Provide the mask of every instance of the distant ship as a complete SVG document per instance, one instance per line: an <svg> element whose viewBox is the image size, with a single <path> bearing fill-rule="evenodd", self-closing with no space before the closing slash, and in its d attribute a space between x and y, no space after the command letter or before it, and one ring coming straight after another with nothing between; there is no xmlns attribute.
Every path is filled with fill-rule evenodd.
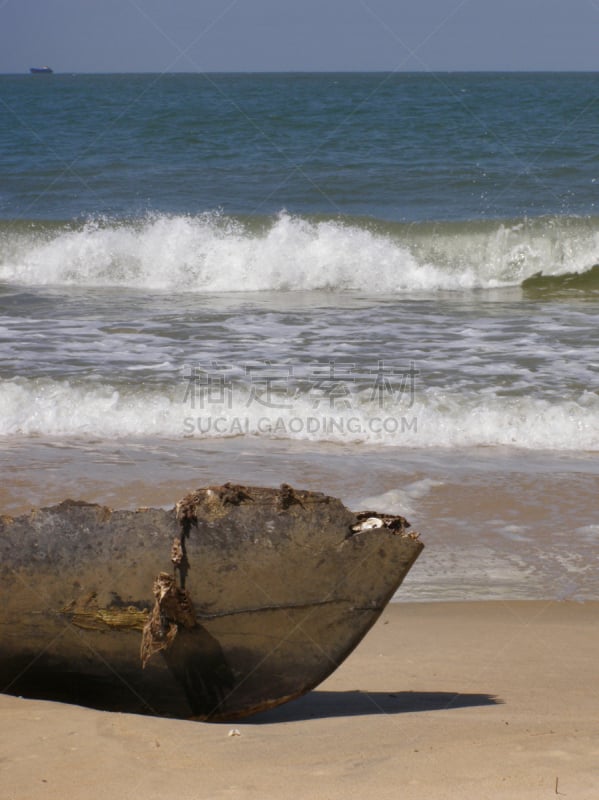
<svg viewBox="0 0 599 800"><path fill-rule="evenodd" d="M43 66L45 67L34 67L30 68L30 73L35 74L52 74L53 70L48 66Z"/></svg>

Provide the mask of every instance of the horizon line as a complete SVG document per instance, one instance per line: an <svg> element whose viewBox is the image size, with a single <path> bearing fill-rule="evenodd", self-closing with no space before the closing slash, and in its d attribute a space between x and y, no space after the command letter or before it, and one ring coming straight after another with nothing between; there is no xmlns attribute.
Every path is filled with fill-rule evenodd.
<svg viewBox="0 0 599 800"><path fill-rule="evenodd" d="M310 75L333 74L372 74L423 75L446 74L590 74L599 73L599 69L592 69L570 68L565 69L549 68L508 68L486 69L471 68L463 69L415 69L411 70L379 69L348 69L267 69L219 70L220 69L168 71L154 70L81 71L71 70L58 71L53 69L52 73L45 73L57 76L110 75L221 75ZM26 71L10 72L0 72L1 77L31 76L30 67Z"/></svg>

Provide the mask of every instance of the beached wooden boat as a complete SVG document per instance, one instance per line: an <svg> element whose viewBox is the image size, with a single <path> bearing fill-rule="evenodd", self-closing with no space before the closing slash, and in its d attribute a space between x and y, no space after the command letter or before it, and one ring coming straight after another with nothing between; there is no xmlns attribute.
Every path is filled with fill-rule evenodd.
<svg viewBox="0 0 599 800"><path fill-rule="evenodd" d="M193 491L171 510L114 511L102 506L68 500L56 506L33 511L19 518L0 518L0 691L67 700L108 708L217 720L243 717L303 695L332 673L376 621L423 547L403 517L366 512L353 514L338 500L319 493L295 490L284 484L278 489L227 485Z"/></svg>

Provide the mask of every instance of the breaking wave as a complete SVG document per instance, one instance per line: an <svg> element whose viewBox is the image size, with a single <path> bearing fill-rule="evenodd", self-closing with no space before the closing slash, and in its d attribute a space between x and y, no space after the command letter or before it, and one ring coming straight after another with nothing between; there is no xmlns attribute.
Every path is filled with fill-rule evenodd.
<svg viewBox="0 0 599 800"><path fill-rule="evenodd" d="M481 289L523 285L528 289L544 288L559 278L561 288L596 287L599 256L599 218L550 218L499 223L495 222L399 224L352 218L320 220L283 214L267 219L236 219L209 212L198 216L159 215L131 221L96 219L79 225L56 223L0 223L0 281L23 285L48 285L92 287L126 287L143 290L199 293L333 290L380 294L442 290Z"/></svg>
<svg viewBox="0 0 599 800"><path fill-rule="evenodd" d="M258 402L249 403L241 393L233 403L191 407L180 388L100 384L94 382L17 378L0 382L0 435L119 438L124 437L156 437L209 439L236 436L251 436L320 442L389 445L419 448L434 447L448 448L486 446L505 446L518 448L593 451L599 450L599 396L587 390L571 400L553 401L528 396L510 397L493 394L448 392L437 388L426 389L407 402L381 408L367 393L353 400L351 407L330 408L325 405L317 406L307 398L291 403L278 402L268 409Z"/></svg>

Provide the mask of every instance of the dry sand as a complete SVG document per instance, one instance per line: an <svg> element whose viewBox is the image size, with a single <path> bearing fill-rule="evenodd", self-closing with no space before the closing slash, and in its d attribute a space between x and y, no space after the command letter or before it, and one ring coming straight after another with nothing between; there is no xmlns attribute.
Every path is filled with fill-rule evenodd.
<svg viewBox="0 0 599 800"><path fill-rule="evenodd" d="M85 800L96 798L119 800L206 800L210 798L302 799L395 798L424 800L506 798L517 800L564 797L574 800L597 800L599 793L599 603L490 602L484 603L392 604L358 648L327 682L306 697L257 717L230 724L213 724L92 711L79 707L0 695L0 795L3 800Z"/></svg>

